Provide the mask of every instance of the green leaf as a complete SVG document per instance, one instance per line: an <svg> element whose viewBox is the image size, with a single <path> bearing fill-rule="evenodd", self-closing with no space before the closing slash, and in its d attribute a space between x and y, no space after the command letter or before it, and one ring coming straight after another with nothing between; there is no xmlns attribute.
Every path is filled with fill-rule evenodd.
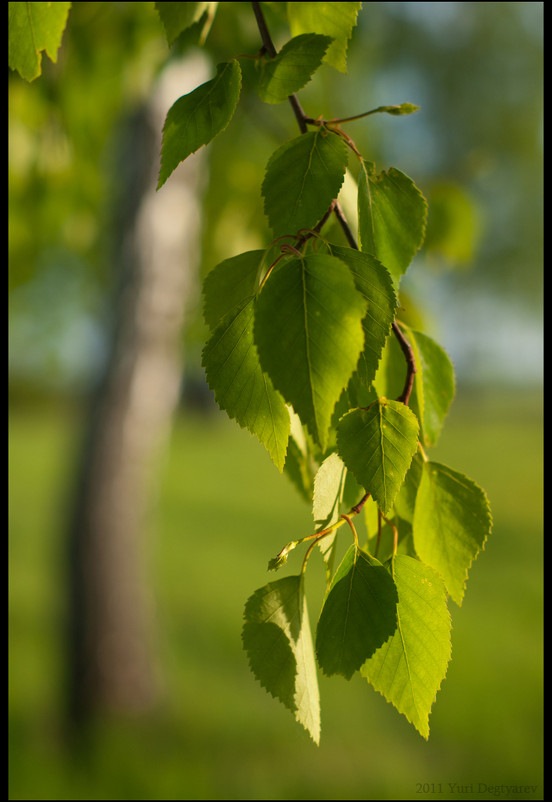
<svg viewBox="0 0 552 802"><path fill-rule="evenodd" d="M255 339L263 369L269 374L275 387L292 406L317 442L325 449L333 410L341 394L355 369L363 344L362 320L367 304L356 289L350 271L340 259L324 254L310 254L306 257L281 263L268 278L258 298L255 320Z"/></svg>
<svg viewBox="0 0 552 802"><path fill-rule="evenodd" d="M331 203L337 196L343 181L348 158L347 148L341 137L319 129L299 136L279 148L269 159L262 188L265 212L276 237L285 234L294 234L301 228L313 228L327 211Z"/></svg>
<svg viewBox="0 0 552 802"><path fill-rule="evenodd" d="M455 382L453 365L445 351L430 337L420 332L408 329L407 334L414 351L417 369L411 401L412 410L417 414L420 423L421 439L423 446L428 447L436 445L446 416L455 394Z"/></svg>
<svg viewBox="0 0 552 802"><path fill-rule="evenodd" d="M380 398L367 409L356 409L343 416L338 425L337 436L338 452L359 483L370 493L384 514L388 514L404 479L418 446L418 421L410 409L402 403L384 398Z"/></svg>
<svg viewBox="0 0 552 802"><path fill-rule="evenodd" d="M8 2L8 61L10 69L18 71L22 78L30 82L40 76L42 71L42 51L45 51L53 63L57 63L57 55L61 42L71 4L70 2Z"/></svg>
<svg viewBox="0 0 552 802"><path fill-rule="evenodd" d="M425 739L429 736L429 715L437 693L446 673L451 654L451 643L450 636L451 624L443 583L437 572L417 560L405 555L396 555L392 562L392 571L398 594L397 625L395 633L362 665L361 674L414 725Z"/></svg>
<svg viewBox="0 0 552 802"><path fill-rule="evenodd" d="M362 251L373 254L387 268L397 285L423 242L425 232L427 213L427 201L411 179L395 168L376 174L374 164L363 160L358 183L358 202L360 247Z"/></svg>
<svg viewBox="0 0 552 802"><path fill-rule="evenodd" d="M207 144L228 125L234 113L239 97L241 86L241 68L236 60L218 64L216 77L198 87L190 93L179 98L168 111L163 130L163 141L158 189L162 186L177 166L200 147Z"/></svg>
<svg viewBox="0 0 552 802"><path fill-rule="evenodd" d="M319 665L326 675L340 674L348 680L361 666L394 632L397 624L396 612L397 594L394 583L389 573L380 562L353 544L347 551L333 579L322 609L317 628L316 641L316 652Z"/></svg>
<svg viewBox="0 0 552 802"><path fill-rule="evenodd" d="M283 470L290 427L289 412L280 394L275 390L269 377L262 370L253 338L254 316L254 298L250 297L229 313L215 330L203 350L203 364L208 382L220 407L241 426L247 428L265 446L278 469Z"/></svg>
<svg viewBox="0 0 552 802"><path fill-rule="evenodd" d="M313 503L313 517L317 531L324 529L336 522L340 515L340 508L344 493L347 470L341 458L334 452L329 455L322 463L314 478ZM337 543L336 531L318 541L318 545L326 565L327 581L331 579Z"/></svg>
<svg viewBox="0 0 552 802"><path fill-rule="evenodd" d="M310 504L312 500L314 476L317 465L310 453L306 437L299 417L289 406L290 418L290 435L284 468L285 473L295 486L303 499Z"/></svg>
<svg viewBox="0 0 552 802"><path fill-rule="evenodd" d="M492 520L488 501L483 490L469 478L439 463L426 462L416 498L413 522L413 535L416 552L422 561L437 570L442 576L449 594L459 606L462 602L470 565L482 548L491 530Z"/></svg>
<svg viewBox="0 0 552 802"><path fill-rule="evenodd" d="M342 2L338 3L318 2L287 2L287 11L291 32L293 36L305 33L313 33L323 34L331 37L335 40L324 57L327 62L343 73L347 72L347 55L348 43L357 20L357 16L362 4L358 2Z"/></svg>
<svg viewBox="0 0 552 802"><path fill-rule="evenodd" d="M332 253L346 263L350 269L357 288L366 299L368 304L366 315L362 322L365 339L365 345L357 367L361 381L368 387L375 377L379 361L396 312L397 302L392 280L386 268L371 255L349 248L332 246Z"/></svg>
<svg viewBox="0 0 552 802"><path fill-rule="evenodd" d="M301 576L291 576L268 584L254 593L246 603L242 636L243 644L248 656L251 670L264 688L295 714L296 720L304 726L315 742L319 742L320 726L319 695L315 661L303 583Z"/></svg>
<svg viewBox="0 0 552 802"><path fill-rule="evenodd" d="M312 33L308 33L295 37L287 42L275 58L263 60L257 88L261 99L265 102L275 104L285 101L291 95L306 85L315 71L321 63L325 53L332 41L330 37Z"/></svg>
<svg viewBox="0 0 552 802"><path fill-rule="evenodd" d="M339 506L343 496L346 468L342 460L336 453L331 453L322 463L314 479L313 512L313 518L317 529L325 528L335 522L339 517Z"/></svg>
<svg viewBox="0 0 552 802"><path fill-rule="evenodd" d="M182 32L196 23L206 14L210 28L218 3L216 2L156 2L155 5L157 11L163 24L169 46L171 46L177 38ZM207 31L204 31L202 35L203 42Z"/></svg>
<svg viewBox="0 0 552 802"><path fill-rule="evenodd" d="M203 290L204 305L203 309L205 321L212 330L221 322L222 318L245 300L255 294L258 288L259 280L259 274L264 254L263 250L253 250L238 255L225 260L212 269L204 281Z"/></svg>

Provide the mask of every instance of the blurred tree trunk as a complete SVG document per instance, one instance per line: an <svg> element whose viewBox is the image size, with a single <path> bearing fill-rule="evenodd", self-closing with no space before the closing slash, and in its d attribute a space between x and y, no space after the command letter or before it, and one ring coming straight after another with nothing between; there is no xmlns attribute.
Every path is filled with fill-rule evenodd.
<svg viewBox="0 0 552 802"><path fill-rule="evenodd" d="M201 153L183 162L160 192L156 193L162 128L166 112L173 101L203 80L204 63L186 61L183 66L167 68L154 92L154 101L127 120L118 138L112 199L113 265L119 279L114 303L112 340L104 375L93 403L82 459L69 538L69 567L68 710L70 720L79 727L96 714L108 711L145 711L155 703L157 692L151 581L145 566L144 531L155 485L156 461L170 429L171 419L179 398L182 367L182 331L187 303L194 291L199 245L199 192L202 182Z"/></svg>

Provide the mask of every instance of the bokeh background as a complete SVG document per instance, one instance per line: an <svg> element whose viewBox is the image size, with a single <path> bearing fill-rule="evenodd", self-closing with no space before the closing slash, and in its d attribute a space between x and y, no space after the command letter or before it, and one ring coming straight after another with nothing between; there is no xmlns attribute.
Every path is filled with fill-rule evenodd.
<svg viewBox="0 0 552 802"><path fill-rule="evenodd" d="M194 158L194 169L177 180L184 189L161 215L166 227L146 232L147 248L174 229L185 231L182 268L188 277L176 332L178 392L151 450L150 477L141 498L140 536L130 548L140 550L147 612L152 696L146 705L96 703L84 729L69 718L68 622L72 615L67 563L80 477L90 448L91 419L113 356L121 291L133 262L121 240L140 236L139 204L155 192L158 144L134 137L145 110L159 120L176 98L210 77L217 62L259 49L259 39L250 3L221 3L204 50L197 44L202 24L169 49L153 3L76 3L70 13L57 65L44 60L42 76L31 84L9 75L9 390L9 645L10 799L542 799L542 155L542 3L364 3L350 46L347 76L324 65L299 97L308 114L336 118L407 100L422 110L405 118L376 115L346 127L360 151L380 168L397 167L412 177L431 203L427 240L404 281L404 310L446 348L456 367L457 396L433 457L466 474L487 490L493 512L494 532L471 570L465 602L453 609L453 658L432 713L428 743L358 676L349 682L321 677L322 740L317 748L282 706L266 694L250 673L240 640L243 606L250 593L267 582L266 563L287 541L311 532L311 513L286 477L279 475L261 446L215 408L201 371L201 350L206 331L201 315L200 278L220 260L270 241L259 193L264 167L274 148L298 132L289 106L263 107L254 94L254 64L243 59L244 89L235 117L226 132ZM277 3L264 6L277 46L287 40ZM148 395L164 396L164 385L151 381ZM313 613L320 589L313 578Z"/></svg>

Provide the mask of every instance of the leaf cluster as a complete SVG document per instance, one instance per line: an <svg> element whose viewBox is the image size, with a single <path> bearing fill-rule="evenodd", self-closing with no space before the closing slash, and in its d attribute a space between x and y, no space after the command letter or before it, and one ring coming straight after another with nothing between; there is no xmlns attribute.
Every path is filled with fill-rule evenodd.
<svg viewBox="0 0 552 802"><path fill-rule="evenodd" d="M428 458L425 451L436 444L455 392L454 371L448 355L432 338L397 319L399 286L426 234L427 202L413 180L395 167L378 172L374 163L363 157L341 125L379 112L400 116L417 111L416 105L384 106L337 121L307 117L296 96L324 61L345 72L347 47L361 3L283 3L292 37L276 53L260 3L252 3L262 45L255 58L259 101L272 104L290 101L301 133L283 144L269 157L261 187L264 209L273 238L264 249L245 252L222 261L208 274L203 287L204 317L210 331L202 363L219 407L263 444L278 470L285 473L312 508L315 533L288 542L268 566L277 571L299 545L309 542L299 573L271 582L255 592L246 603L243 642L252 670L260 683L289 709L317 743L321 734L317 669L349 679L358 671L427 738L429 713L447 670L451 651L448 598L461 605L470 566L483 547L492 525L486 494L469 478ZM174 103L164 123L159 190L179 163L228 127L239 103L242 73L238 57L218 64L214 77ZM170 44L192 26L200 26L203 41L213 21L217 3L156 4ZM328 583L312 640L305 591L306 568L316 546L324 560ZM356 163L358 245L340 207L339 197L350 162ZM338 530L347 523L354 540L336 568ZM324 224L334 215L339 222L348 246L324 238ZM361 546L352 518L363 513L369 537Z"/></svg>
<svg viewBox="0 0 552 802"><path fill-rule="evenodd" d="M263 250L249 251L224 260L209 273L203 287L204 315L211 332L203 352L203 366L219 407L261 442L279 471L285 473L312 508L316 532L289 542L269 563L269 570L280 570L296 547L309 542L299 573L269 583L252 594L245 607L243 641L252 670L261 684L290 710L317 743L321 734L317 669L349 679L358 671L427 738L429 713L447 670L451 651L448 597L461 604L469 567L485 543L492 521L484 492L468 478L427 458L425 450L436 444L455 391L453 366L444 350L430 337L397 321L399 286L426 234L427 202L413 180L394 167L379 173L373 163L361 156L342 124L380 111L397 116L416 112L416 105L384 106L344 120L323 120L305 116L295 93L307 83L324 60L337 69L345 71L347 46L360 4L293 3L285 5L292 37L276 53L260 5L253 3L262 43L257 59L257 88L260 101L273 104L289 100L299 123L300 134L278 147L268 160L260 192L273 238ZM166 118L159 187L181 160L219 134L229 123L240 100L240 59L219 64L214 78L176 102ZM316 545L326 565L327 587L312 640L305 591L306 567ZM357 166L358 245L340 208L339 197L351 159ZM324 224L334 214L340 221L348 246L324 238ZM338 529L348 523L355 539L336 568ZM364 512L369 538L361 547L351 518Z"/></svg>

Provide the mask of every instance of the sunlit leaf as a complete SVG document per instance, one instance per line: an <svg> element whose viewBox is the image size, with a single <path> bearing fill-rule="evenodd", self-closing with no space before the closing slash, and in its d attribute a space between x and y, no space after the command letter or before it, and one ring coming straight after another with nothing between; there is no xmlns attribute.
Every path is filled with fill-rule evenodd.
<svg viewBox="0 0 552 802"><path fill-rule="evenodd" d="M324 254L310 254L302 259L292 259L279 265L268 279L258 298L255 320L255 338L262 366L286 401L291 404L316 441L324 448L326 444L333 411L356 366L363 344L362 319L366 310L366 303L356 288L350 271L340 259Z"/></svg>
<svg viewBox="0 0 552 802"><path fill-rule="evenodd" d="M320 220L338 194L343 181L348 158L347 148L342 138L319 129L297 137L280 147L269 159L262 187L264 208L275 237L285 234L294 234L301 228L313 228Z"/></svg>
<svg viewBox="0 0 552 802"><path fill-rule="evenodd" d="M332 41L330 37L312 33L307 33L293 38L285 44L276 57L263 60L257 88L262 101L275 104L282 102L307 84L312 75L321 63L325 53Z"/></svg>
<svg viewBox="0 0 552 802"><path fill-rule="evenodd" d="M478 485L466 476L436 462L426 462L416 498L413 522L413 533L416 552L422 561L437 570L442 576L449 594L459 606L463 599L468 572L472 562L483 547L491 530L492 522L488 501L484 492Z"/></svg>
<svg viewBox="0 0 552 802"><path fill-rule="evenodd" d="M358 183L358 202L360 247L363 252L371 253L387 268L397 285L410 264L415 254L422 244L425 232L427 213L427 202L420 191L409 177L394 167L377 175L374 163L363 160Z"/></svg>
<svg viewBox="0 0 552 802"><path fill-rule="evenodd" d="M42 53L44 50L52 62L57 63L57 56L71 5L71 2L8 2L8 62L11 69L18 71L22 78L30 82L42 74Z"/></svg>
<svg viewBox="0 0 552 802"><path fill-rule="evenodd" d="M251 669L263 687L295 714L296 720L302 724L317 744L319 740L320 729L319 694L315 660L302 578L298 576L290 576L268 584L254 593L246 603L244 616L245 620L242 633L243 644L248 656Z"/></svg>
<svg viewBox="0 0 552 802"><path fill-rule="evenodd" d="M318 2L287 2L287 11L291 32L293 36L305 33L313 33L324 34L335 39L325 55L325 60L341 72L347 72L347 55L348 43L357 20L357 14L361 7L361 2L342 2L338 3Z"/></svg>
<svg viewBox="0 0 552 802"><path fill-rule="evenodd" d="M357 480L372 496L384 514L388 513L401 486L418 446L418 422L411 410L402 403L384 398L380 398L367 409L356 409L343 416L338 425L337 437L338 451L348 469L352 472Z"/></svg>
<svg viewBox="0 0 552 802"><path fill-rule="evenodd" d="M407 718L427 740L429 733L428 721L431 708L446 672L451 653L451 642L450 637L451 623L442 579L436 571L421 562L406 555L397 554L392 562L392 572L398 595L396 632L362 665L361 672L375 688Z"/></svg>

